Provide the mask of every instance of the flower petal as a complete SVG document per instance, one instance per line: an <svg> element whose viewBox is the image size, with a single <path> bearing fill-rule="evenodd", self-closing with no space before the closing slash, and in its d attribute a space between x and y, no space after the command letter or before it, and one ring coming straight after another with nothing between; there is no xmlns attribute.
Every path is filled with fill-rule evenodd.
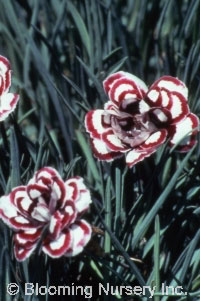
<svg viewBox="0 0 200 301"><path fill-rule="evenodd" d="M119 106L122 101L129 98L140 99L140 100L144 98L146 94L147 89L145 84L138 78L130 74L126 73L125 76L115 81L112 86L109 92L109 97L115 104ZM129 76L126 75L128 74Z"/></svg>
<svg viewBox="0 0 200 301"><path fill-rule="evenodd" d="M1 100L0 117L0 121L2 121L6 119L11 112L13 112L16 107L17 104L19 99L19 95L18 94L8 93L3 93L1 96Z"/></svg>
<svg viewBox="0 0 200 301"><path fill-rule="evenodd" d="M107 101L104 105L104 110L105 110L108 111L106 110L110 111L111 110L112 111L117 109L117 107L113 102L109 100L110 101Z"/></svg>
<svg viewBox="0 0 200 301"><path fill-rule="evenodd" d="M65 256L75 256L82 252L83 250L83 249L89 241L91 237L92 231L91 226L84 220L80 220L73 224L70 228L71 240L72 240L71 243L70 247L65 254Z"/></svg>
<svg viewBox="0 0 200 301"><path fill-rule="evenodd" d="M19 245L15 244L14 247L14 252L15 256L18 261L23 261L25 260L33 253L37 246L37 243L32 243L31 247L27 248L29 249L24 248Z"/></svg>
<svg viewBox="0 0 200 301"><path fill-rule="evenodd" d="M62 222L62 229L69 225L69 224L73 223L76 218L77 218L77 208L76 204L72 201L68 200L65 205L65 207L63 211L62 210L63 215Z"/></svg>
<svg viewBox="0 0 200 301"><path fill-rule="evenodd" d="M86 187L83 181L83 178L79 177L74 177L69 179L65 182L67 194L67 199L71 199L75 202L76 208L76 209L80 215L81 214L88 209L89 205L92 201L91 202L91 197L90 192Z"/></svg>
<svg viewBox="0 0 200 301"><path fill-rule="evenodd" d="M97 139L91 139L91 144L93 152L96 158L98 158L100 160L112 161L114 159L121 156L121 153L119 152L115 152L108 149L104 141Z"/></svg>
<svg viewBox="0 0 200 301"><path fill-rule="evenodd" d="M10 217L11 218L18 216L18 212L16 208L12 203L9 195L5 196L2 196L0 199L0 217L3 221L5 223L10 227L14 227L13 226L10 221Z"/></svg>
<svg viewBox="0 0 200 301"><path fill-rule="evenodd" d="M170 146L173 146L179 142L180 142L177 148L177 150L181 151L182 152L186 152L190 150L196 143L196 135L198 131L199 125L199 118L194 114L190 113L184 120L170 127L170 143L169 141ZM197 129L194 131L192 130Z"/></svg>
<svg viewBox="0 0 200 301"><path fill-rule="evenodd" d="M141 143L140 149L143 150L150 150L148 149L156 148L165 142L166 139L168 134L167 130L163 129L158 131L157 131L150 135L148 139L142 144Z"/></svg>
<svg viewBox="0 0 200 301"><path fill-rule="evenodd" d="M171 114L169 110L165 108L151 108L149 112L150 119L153 123L159 127L166 127L171 123L172 119L172 118Z"/></svg>
<svg viewBox="0 0 200 301"><path fill-rule="evenodd" d="M26 188L27 193L30 198L31 199L33 200L38 198L43 195L41 194L46 194L50 191L49 190L46 185L40 185L36 183L32 184L28 184L27 186L27 190Z"/></svg>
<svg viewBox="0 0 200 301"><path fill-rule="evenodd" d="M49 205L49 209L52 213L56 207L62 206L63 203L65 199L66 193L65 185L59 174L55 169L49 167L45 167L36 172L33 178L29 181L28 186L30 189L28 187L28 192L32 191L32 187L34 189L33 194L33 198L44 194L43 199L46 200L46 204Z"/></svg>
<svg viewBox="0 0 200 301"><path fill-rule="evenodd" d="M41 235L42 231L43 230L35 228L33 229L24 231L20 231L20 232L15 234L14 237L14 242L17 250L21 249L25 249L28 250L33 248L34 245L34 248L37 244Z"/></svg>
<svg viewBox="0 0 200 301"><path fill-rule="evenodd" d="M57 211L51 216L49 226L49 231L52 237L52 239L57 239L60 235L61 230L62 226L62 221L63 215L58 211Z"/></svg>
<svg viewBox="0 0 200 301"><path fill-rule="evenodd" d="M67 229L66 231L61 233L60 235L56 240L50 241L47 240L44 244L42 248L43 252L53 258L57 258L65 254L66 252L69 248L72 242L71 233L72 232Z"/></svg>
<svg viewBox="0 0 200 301"><path fill-rule="evenodd" d="M107 94L110 90L113 84L116 80L121 78L124 77L124 72L120 71L118 72L113 74L107 77L103 82L104 89Z"/></svg>
<svg viewBox="0 0 200 301"><path fill-rule="evenodd" d="M10 71L10 63L6 57L0 55L0 73L6 73L9 69Z"/></svg>
<svg viewBox="0 0 200 301"><path fill-rule="evenodd" d="M181 94L177 92L173 92L171 93L172 105L170 105L169 110L171 114L172 122L174 124L180 121L185 118L188 114L189 113L189 109L186 98Z"/></svg>
<svg viewBox="0 0 200 301"><path fill-rule="evenodd" d="M49 231L51 235L52 239L56 239L60 236L60 232L66 227L70 225L76 219L77 215L76 209L75 205L73 201L67 200L69 201L66 201L65 207L62 211L58 211L58 210L51 216L49 226Z"/></svg>
<svg viewBox="0 0 200 301"><path fill-rule="evenodd" d="M112 129L110 130L109 130L102 135L102 139L105 143L108 148L113 151L118 152L116 151L124 152L128 151L130 148L123 145L121 141L115 134Z"/></svg>
<svg viewBox="0 0 200 301"><path fill-rule="evenodd" d="M30 184L37 182L38 184L47 185L51 184L52 180L52 178L56 177L60 177L59 173L53 168L49 167L44 167L35 173L34 178L30 180L29 183Z"/></svg>
<svg viewBox="0 0 200 301"><path fill-rule="evenodd" d="M5 83L2 75L0 75L0 96L4 93L5 85Z"/></svg>
<svg viewBox="0 0 200 301"><path fill-rule="evenodd" d="M0 216L5 223L12 228L17 229L30 229L35 228L35 224L34 226L26 217L22 215L19 208L13 204L12 197L11 199L12 192L10 195L1 197L0 200ZM16 190L15 188L14 192ZM22 197L21 200L23 199Z"/></svg>
<svg viewBox="0 0 200 301"><path fill-rule="evenodd" d="M150 156L152 153L156 151L156 149L151 149L143 152L134 150L133 150L127 153L126 160L127 165L130 167L134 166L137 163L141 161L145 158Z"/></svg>
<svg viewBox="0 0 200 301"><path fill-rule="evenodd" d="M11 84L11 76L10 63L7 58L4 57L0 55L0 73L3 79L4 85L3 93L4 92L5 94L8 90Z"/></svg>
<svg viewBox="0 0 200 301"><path fill-rule="evenodd" d="M32 199L30 199L28 195L26 190L26 186L21 186L14 188L10 194L10 198L12 203L18 210L22 215L28 218L30 217L33 210L37 204L38 203L33 203Z"/></svg>
<svg viewBox="0 0 200 301"><path fill-rule="evenodd" d="M163 76L154 83L150 88L147 94L147 99L146 99L149 104L154 107L160 107L165 108L169 110L171 114L171 121L172 123L176 123L180 121L186 117L189 112L189 108L187 103L188 91L188 90L184 83L179 80L179 79L169 76Z"/></svg>
<svg viewBox="0 0 200 301"><path fill-rule="evenodd" d="M106 93L109 93L116 81L120 80L122 78L129 79L137 90L138 90L139 94L143 94L144 91L146 93L148 89L144 82L137 77L127 72L120 71L118 72L113 74L109 76L104 80L103 85Z"/></svg>
<svg viewBox="0 0 200 301"><path fill-rule="evenodd" d="M110 124L105 122L104 121L105 111L103 110L92 110L87 113L85 119L85 125L87 132L89 132L90 133L92 138L100 138L103 133L109 128L110 128Z"/></svg>
<svg viewBox="0 0 200 301"><path fill-rule="evenodd" d="M154 84L150 87L149 91L150 91L156 88L163 88L168 91L171 92L176 92L180 93L183 97L187 99L188 97L188 90L184 83L177 78L170 76L164 76L155 81Z"/></svg>
<svg viewBox="0 0 200 301"><path fill-rule="evenodd" d="M21 231L15 234L14 238L15 242L16 243L21 246L26 246L26 243L29 242L34 242L38 240L40 238L42 230L40 229L42 228L32 228L32 229Z"/></svg>
<svg viewBox="0 0 200 301"><path fill-rule="evenodd" d="M20 215L18 215L18 216L10 218L9 221L12 226L14 229L18 229L23 230L36 228L34 227L37 226L26 218Z"/></svg>
<svg viewBox="0 0 200 301"><path fill-rule="evenodd" d="M13 205L17 207L18 207L19 199L24 198L27 196L26 190L26 186L21 186L23 185L19 186L15 188L13 188L12 192L10 194L10 199Z"/></svg>

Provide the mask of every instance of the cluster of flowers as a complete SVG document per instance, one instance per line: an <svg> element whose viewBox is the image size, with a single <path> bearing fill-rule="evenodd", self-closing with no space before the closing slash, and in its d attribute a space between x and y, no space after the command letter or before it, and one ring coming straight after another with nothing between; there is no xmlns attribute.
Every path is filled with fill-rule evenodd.
<svg viewBox="0 0 200 301"><path fill-rule="evenodd" d="M177 149L182 152L187 152L197 143L196 136L199 125L199 118L189 110L188 101L188 90L183 82L176 78L169 76L164 76L159 79L148 89L144 82L130 73L120 71L108 77L103 83L105 91L110 99L105 103L104 109L93 110L87 113L85 120L86 131L90 134L92 148L95 156L100 160L110 161L125 154L127 166L131 167L156 151L167 139L170 147L177 145ZM79 177L70 178L64 182L56 170L50 167L44 167L35 173L33 177L26 186L15 187L10 194L0 198L0 218L10 227L15 230L14 239L14 251L16 259L23 262L37 248L53 258L64 256L74 256L80 253L89 241L92 233L91 226L82 218L82 214L87 211L91 202L90 192L83 183L83 179ZM11 74L10 65L7 59L0 55L0 120L4 120L15 108L19 98L18 94L8 93L11 82Z"/></svg>

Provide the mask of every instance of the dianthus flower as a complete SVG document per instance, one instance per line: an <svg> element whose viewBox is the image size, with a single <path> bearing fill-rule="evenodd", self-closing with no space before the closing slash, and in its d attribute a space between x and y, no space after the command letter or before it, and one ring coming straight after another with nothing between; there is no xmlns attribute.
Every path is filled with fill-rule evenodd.
<svg viewBox="0 0 200 301"><path fill-rule="evenodd" d="M180 142L176 150L183 152L188 152L196 143L196 135L198 131L199 121L198 117L194 114L190 112L188 104L188 90L184 83L177 78L170 76L164 76L160 78L148 89L145 83L137 77L129 73L120 71L109 76L103 83L105 91L108 95L109 100L105 104L104 109L97 109L88 112L85 119L86 130L90 134L92 149L95 156L101 160L110 161L126 153L126 162L130 168L138 162L149 156L153 153L168 139L168 144L171 147Z"/></svg>
<svg viewBox="0 0 200 301"><path fill-rule="evenodd" d="M6 57L0 56L0 121L2 121L6 119L11 112L13 112L16 106L19 99L19 95L17 94L10 93L8 92L11 85L11 73L10 64Z"/></svg>
<svg viewBox="0 0 200 301"><path fill-rule="evenodd" d="M73 177L64 182L56 170L49 167L44 167L35 173L33 177L26 186L21 186L14 188L10 194L0 198L0 218L10 227L16 231L14 235L14 252L17 260L22 261L31 255L37 246L45 253L51 257L55 258L63 255L68 256L74 256L80 253L91 238L92 228L86 221L81 218L82 214L88 209L91 202L90 192L85 186L81 177Z"/></svg>

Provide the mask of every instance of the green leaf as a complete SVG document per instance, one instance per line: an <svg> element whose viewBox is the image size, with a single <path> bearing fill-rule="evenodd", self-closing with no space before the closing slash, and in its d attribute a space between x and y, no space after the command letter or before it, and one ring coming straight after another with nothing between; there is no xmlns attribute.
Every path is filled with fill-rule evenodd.
<svg viewBox="0 0 200 301"><path fill-rule="evenodd" d="M67 3L67 8L70 13L77 28L83 43L87 51L89 58L91 54L91 48L90 39L84 22L81 16L76 8L72 3L70 0L68 0Z"/></svg>
<svg viewBox="0 0 200 301"><path fill-rule="evenodd" d="M94 160L93 155L89 146L84 136L80 130L76 130L76 133L77 139L81 147L86 158L88 162L88 166L89 166L94 178L97 182L100 182L100 176Z"/></svg>

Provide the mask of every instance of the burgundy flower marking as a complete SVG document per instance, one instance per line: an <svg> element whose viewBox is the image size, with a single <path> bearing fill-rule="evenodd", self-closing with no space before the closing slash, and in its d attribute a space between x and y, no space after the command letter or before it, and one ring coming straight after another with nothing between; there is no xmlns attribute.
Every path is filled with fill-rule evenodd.
<svg viewBox="0 0 200 301"><path fill-rule="evenodd" d="M80 253L91 238L92 228L85 220L81 219L82 214L88 209L91 202L90 192L85 186L81 177L73 177L64 182L56 170L49 167L44 167L38 171L26 186L21 186L14 188L10 194L0 198L0 217L7 225L15 230L14 239L14 252L17 260L22 261L31 255L37 246L41 244L42 251L51 257L55 258L63 255L68 256L74 256Z"/></svg>
<svg viewBox="0 0 200 301"><path fill-rule="evenodd" d="M188 152L196 143L196 135L198 131L199 123L198 117L190 112L187 101L188 95L188 90L183 82L176 78L169 76L164 76L159 79L148 89L144 82L135 76L129 73L120 71L108 77L103 83L105 91L108 95L109 101L105 103L104 109L100 109L89 111L86 116L85 121L86 130L90 135L92 148L95 156L99 159L110 161L126 153L126 162L130 168L138 162L149 156L157 150L159 146L163 144L169 138L169 147L179 143L177 149L182 152Z"/></svg>
<svg viewBox="0 0 200 301"><path fill-rule="evenodd" d="M11 73L10 64L8 60L4 57L0 55L0 121L2 121L6 119L11 112L13 112L16 106L19 99L19 95L17 94L10 93L8 92L11 84Z"/></svg>

